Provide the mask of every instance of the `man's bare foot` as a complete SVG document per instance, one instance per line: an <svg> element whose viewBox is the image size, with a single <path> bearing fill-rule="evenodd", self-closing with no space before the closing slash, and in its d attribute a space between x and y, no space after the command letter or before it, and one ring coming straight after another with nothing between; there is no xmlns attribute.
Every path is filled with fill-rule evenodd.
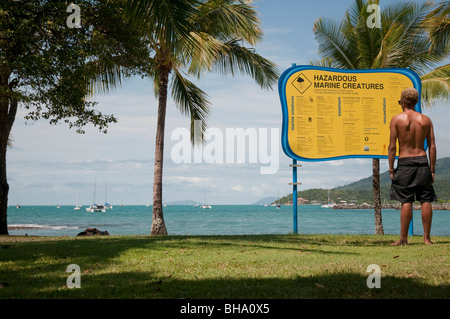
<svg viewBox="0 0 450 319"><path fill-rule="evenodd" d="M430 239L426 238L424 238L424 243L427 245L432 245L433 243Z"/></svg>
<svg viewBox="0 0 450 319"><path fill-rule="evenodd" d="M403 246L408 245L408 244L407 240L398 240L398 241L390 245L393 246Z"/></svg>

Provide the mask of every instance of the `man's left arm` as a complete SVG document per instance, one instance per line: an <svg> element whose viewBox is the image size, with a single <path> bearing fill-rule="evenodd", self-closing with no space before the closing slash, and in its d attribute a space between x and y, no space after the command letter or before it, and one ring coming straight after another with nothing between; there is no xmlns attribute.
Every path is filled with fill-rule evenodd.
<svg viewBox="0 0 450 319"><path fill-rule="evenodd" d="M429 156L430 163L430 167L432 174L432 182L434 182L435 173L436 153L437 155L435 140L433 125L431 121L430 122L430 128L429 132L427 136L427 140Z"/></svg>

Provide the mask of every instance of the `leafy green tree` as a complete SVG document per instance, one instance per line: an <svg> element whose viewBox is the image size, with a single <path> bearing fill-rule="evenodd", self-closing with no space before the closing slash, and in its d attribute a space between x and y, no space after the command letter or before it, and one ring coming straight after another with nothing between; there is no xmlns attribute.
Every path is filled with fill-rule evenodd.
<svg viewBox="0 0 450 319"><path fill-rule="evenodd" d="M143 62L148 53L142 39L122 17L124 1L113 2L105 0L96 1L82 0L77 1L77 6L70 5L65 1L44 1L40 0L20 1L0 0L0 230L0 234L8 234L7 225L7 206L9 187L7 180L6 153L10 133L16 117L18 107L22 107L29 111L25 119L47 119L52 125L63 121L81 133L86 124L91 123L105 133L109 124L116 122L115 116L102 114L95 109L95 103L85 98L93 93L91 82L95 79L106 82L105 73L98 78L99 70L111 70L118 67L123 69L122 74L127 75L138 71L144 64Z"/></svg>
<svg viewBox="0 0 450 319"><path fill-rule="evenodd" d="M199 78L206 72L214 70L224 74L239 72L250 76L263 88L269 88L278 80L278 73L273 63L256 53L253 47L262 35L257 13L248 1L222 0L197 1L193 0L179 0L175 1L163 0L154 1L132 0L129 11L133 21L145 30L147 26L157 25L159 29L147 33L152 51L152 61L148 69L148 76L153 78L155 93L158 98L158 112L155 155L153 192L153 217L151 235L167 235L167 230L164 222L162 204L162 186L165 118L169 90L180 111L191 119L191 133L194 131L194 122L198 120L202 121L201 134L197 134L200 140L194 140L195 134L190 134L193 143L200 143L206 128L206 122L211 105L206 94L189 77Z"/></svg>
<svg viewBox="0 0 450 319"><path fill-rule="evenodd" d="M319 44L319 53L327 64L334 68L355 69L409 68L416 72L424 81L428 81L427 86L433 83L433 87L425 91L426 101L431 101L437 98L448 98L448 65L431 72L440 63L448 58L449 49L448 40L448 2L437 3L431 2L420 3L406 2L398 2L387 7L382 5L379 1L371 1L370 4L377 4L381 10L381 25L378 27L367 21L373 18L373 11L368 9L368 2L361 0L355 0L354 4L346 13L344 19L339 22L332 19L318 19L314 24L314 30L315 37ZM373 191L375 207L375 234L384 234L381 215L379 159L373 159ZM436 78L443 78L447 75L446 83Z"/></svg>

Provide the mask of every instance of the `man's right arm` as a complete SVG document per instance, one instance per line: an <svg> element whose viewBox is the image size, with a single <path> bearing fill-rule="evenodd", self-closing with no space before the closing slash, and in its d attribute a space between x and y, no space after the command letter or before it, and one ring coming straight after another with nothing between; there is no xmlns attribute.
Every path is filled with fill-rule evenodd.
<svg viewBox="0 0 450 319"><path fill-rule="evenodd" d="M395 117L391 119L390 128L390 139L388 149L388 154L389 170L391 179L393 179L394 173L394 165L396 153L396 144L398 135L397 126L396 122L397 122L396 118Z"/></svg>
<svg viewBox="0 0 450 319"><path fill-rule="evenodd" d="M430 119L430 129L427 138L428 149L429 153L430 167L432 174L432 180L434 183L435 170L436 156L437 152L436 148L434 132L433 124Z"/></svg>

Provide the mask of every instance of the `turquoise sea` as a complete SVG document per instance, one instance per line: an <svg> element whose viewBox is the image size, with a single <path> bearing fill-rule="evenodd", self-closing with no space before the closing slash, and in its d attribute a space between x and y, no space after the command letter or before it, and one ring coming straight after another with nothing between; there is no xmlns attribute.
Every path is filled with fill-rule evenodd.
<svg viewBox="0 0 450 319"><path fill-rule="evenodd" d="M86 205L79 210L74 210L74 206L62 206L58 208L54 206L23 206L18 209L11 205L8 210L9 235L65 236L74 236L88 228L96 228L102 231L107 230L110 235L150 235L152 215L152 207L142 206L115 206L104 213L96 213L86 212ZM271 206L247 205L212 205L212 209L204 209L192 206L170 206L164 207L164 218L169 235L235 235L266 234L288 234L293 232L293 206L283 206L279 209ZM298 210L298 234L374 234L374 211L370 209L350 209L346 210L338 209L322 208L318 205L299 205ZM432 227L432 236L450 236L450 211L434 211ZM385 234L399 234L400 226L400 210L386 209L381 212ZM423 235L421 220L420 211L415 210L413 215L414 235Z"/></svg>

